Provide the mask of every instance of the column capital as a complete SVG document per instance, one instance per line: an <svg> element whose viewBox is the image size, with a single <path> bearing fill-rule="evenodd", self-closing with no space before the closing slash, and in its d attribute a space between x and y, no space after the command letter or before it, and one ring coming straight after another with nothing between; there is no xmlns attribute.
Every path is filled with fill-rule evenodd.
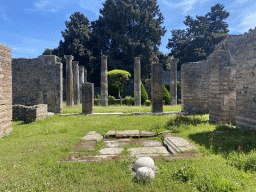
<svg viewBox="0 0 256 192"><path fill-rule="evenodd" d="M73 60L75 58L71 55L64 55L64 58L67 59Z"/></svg>
<svg viewBox="0 0 256 192"><path fill-rule="evenodd" d="M102 55L101 58L106 59L107 59L107 56L106 55Z"/></svg>
<svg viewBox="0 0 256 192"><path fill-rule="evenodd" d="M75 65L78 65L79 63L79 61L73 61L71 62Z"/></svg>
<svg viewBox="0 0 256 192"><path fill-rule="evenodd" d="M140 57L134 57L135 62L136 60L140 60L142 58Z"/></svg>

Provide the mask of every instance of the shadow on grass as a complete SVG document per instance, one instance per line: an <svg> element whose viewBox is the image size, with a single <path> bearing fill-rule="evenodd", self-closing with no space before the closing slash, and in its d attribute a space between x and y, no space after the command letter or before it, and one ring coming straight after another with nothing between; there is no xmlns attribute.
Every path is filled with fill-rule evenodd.
<svg viewBox="0 0 256 192"><path fill-rule="evenodd" d="M242 152L245 154L249 153L251 150L256 149L256 136L252 130L248 129L239 129L233 128L227 125L217 125L215 131L203 132L189 135L190 140L191 139L200 145L204 145L207 149L211 150L212 153L216 154L220 154L226 157L227 156L231 153L235 151Z"/></svg>

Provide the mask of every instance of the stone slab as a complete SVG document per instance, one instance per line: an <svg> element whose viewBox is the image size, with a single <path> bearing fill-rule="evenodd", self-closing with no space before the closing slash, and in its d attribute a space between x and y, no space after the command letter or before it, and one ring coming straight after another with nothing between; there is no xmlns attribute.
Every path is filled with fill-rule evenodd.
<svg viewBox="0 0 256 192"><path fill-rule="evenodd" d="M140 136L142 137L146 136L144 137L155 136L158 134L156 132L144 131L140 131Z"/></svg>
<svg viewBox="0 0 256 192"><path fill-rule="evenodd" d="M97 132L96 134L92 134L84 136L82 139L85 140L95 140L100 141L104 138L99 134Z"/></svg>
<svg viewBox="0 0 256 192"><path fill-rule="evenodd" d="M144 141L143 144L144 147L162 147L163 146L161 142L157 140L147 140L149 141Z"/></svg>
<svg viewBox="0 0 256 192"><path fill-rule="evenodd" d="M107 137L111 137L112 135L112 137L116 135L116 134L115 130L111 130L109 131L104 135Z"/></svg>
<svg viewBox="0 0 256 192"><path fill-rule="evenodd" d="M93 113L93 115L123 115L123 113Z"/></svg>
<svg viewBox="0 0 256 192"><path fill-rule="evenodd" d="M179 137L165 137L164 140L164 144L167 145L168 149L174 154L177 154L179 152L184 152L184 151L196 148L194 145L183 138Z"/></svg>
<svg viewBox="0 0 256 192"><path fill-rule="evenodd" d="M84 140L79 142L74 146L73 150L83 149L94 150L95 150L96 141L90 141Z"/></svg>
<svg viewBox="0 0 256 192"><path fill-rule="evenodd" d="M104 148L98 151L103 155L112 155L121 153L124 149L122 148Z"/></svg>
<svg viewBox="0 0 256 192"><path fill-rule="evenodd" d="M117 138L130 137L139 137L140 135L139 130L127 130L123 131L116 131L116 136Z"/></svg>
<svg viewBox="0 0 256 192"><path fill-rule="evenodd" d="M131 143L131 140L129 139L115 139L117 140L109 141L104 141L105 146L107 146L111 148L119 147L127 144Z"/></svg>
<svg viewBox="0 0 256 192"><path fill-rule="evenodd" d="M149 154L153 153L162 154L169 154L169 153L166 149L165 147L139 147L137 148L131 148L127 149L127 151L131 151L131 156L135 156L139 154Z"/></svg>

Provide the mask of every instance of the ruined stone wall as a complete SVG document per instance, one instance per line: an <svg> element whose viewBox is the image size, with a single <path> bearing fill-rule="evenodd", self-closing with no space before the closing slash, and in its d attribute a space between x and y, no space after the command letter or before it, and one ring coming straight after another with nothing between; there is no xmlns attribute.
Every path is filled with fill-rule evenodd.
<svg viewBox="0 0 256 192"><path fill-rule="evenodd" d="M42 55L37 58L18 58L12 59L12 66L13 76L12 83L13 99L12 101L13 105L18 104L30 106L41 104L48 104L48 112L61 113L62 111L62 92L63 86L62 67L62 63L56 62L56 56L52 55Z"/></svg>
<svg viewBox="0 0 256 192"><path fill-rule="evenodd" d="M11 56L11 47L9 47L0 43L0 138L4 137L4 136L12 131L12 77Z"/></svg>
<svg viewBox="0 0 256 192"><path fill-rule="evenodd" d="M236 94L234 82L235 80L235 65L232 65L228 51L224 50L217 50L207 58L209 58L209 69L211 73L210 76L209 99L210 104L209 107L209 119L212 121L230 122L228 121L235 122L236 120Z"/></svg>
<svg viewBox="0 0 256 192"><path fill-rule="evenodd" d="M236 113L236 124L238 128L247 128L256 129L256 27L254 30L250 30L249 33L246 33L238 38L239 43L236 43L234 50L235 54L234 59L236 63L236 108L237 106Z"/></svg>
<svg viewBox="0 0 256 192"><path fill-rule="evenodd" d="M47 116L47 104L41 104L32 106L18 105L13 105L13 120L19 120L29 122L35 121L39 119L44 118Z"/></svg>
<svg viewBox="0 0 256 192"><path fill-rule="evenodd" d="M208 107L209 99L209 68L207 60L201 60L203 61L196 62L192 62L186 63L181 66L181 111L183 112L194 113L208 113L209 111Z"/></svg>

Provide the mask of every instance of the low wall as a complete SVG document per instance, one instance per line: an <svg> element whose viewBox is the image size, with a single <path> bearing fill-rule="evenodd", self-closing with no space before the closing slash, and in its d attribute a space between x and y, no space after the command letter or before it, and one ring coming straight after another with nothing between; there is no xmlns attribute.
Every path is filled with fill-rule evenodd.
<svg viewBox="0 0 256 192"><path fill-rule="evenodd" d="M13 120L18 121L16 120L20 120L28 122L37 121L35 120L41 119L46 117L48 112L47 111L47 104L41 104L32 106L17 105L13 105Z"/></svg>
<svg viewBox="0 0 256 192"><path fill-rule="evenodd" d="M62 71L62 63L56 62L56 55L42 55L37 58L29 58L31 59L23 58L18 58L12 59L12 65L13 77L12 81L13 101L13 105L18 104L30 106L41 104L48 104L48 112L61 113L62 111L63 82Z"/></svg>

